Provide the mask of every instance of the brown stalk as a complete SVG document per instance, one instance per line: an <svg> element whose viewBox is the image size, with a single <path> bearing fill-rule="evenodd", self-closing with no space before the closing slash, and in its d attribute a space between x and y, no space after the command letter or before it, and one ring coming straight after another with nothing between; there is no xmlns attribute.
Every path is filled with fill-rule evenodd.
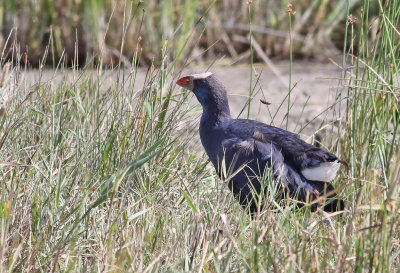
<svg viewBox="0 0 400 273"><path fill-rule="evenodd" d="M0 103L0 118L4 116L8 107L9 101L7 98L7 95L5 91L1 94ZM10 65L9 61L8 63L6 63L3 69L3 71L0 83L0 88L2 88L6 85L5 84L9 71Z"/></svg>

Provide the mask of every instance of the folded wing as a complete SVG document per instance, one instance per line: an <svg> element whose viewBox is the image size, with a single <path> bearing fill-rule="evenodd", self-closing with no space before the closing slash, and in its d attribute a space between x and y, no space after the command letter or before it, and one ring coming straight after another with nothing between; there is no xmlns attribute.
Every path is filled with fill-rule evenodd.
<svg viewBox="0 0 400 273"><path fill-rule="evenodd" d="M330 183L336 175L340 165L335 155L305 142L296 135L277 128L263 125L262 127L258 126L251 132L246 129L247 131L241 134L247 136L242 138L236 137L226 139L223 143L225 162L231 171L237 171L230 182L230 186L235 194L239 195L239 199L242 204L246 204L249 200L253 198L252 191L260 192L261 186L258 178L263 176L265 172L265 168L270 168L278 187L283 187L288 189L290 195L303 202L309 201L323 195L329 196L329 198L336 196L333 186ZM324 205L324 210L333 211L344 208L344 203L340 200L331 200ZM314 210L318 204L315 204Z"/></svg>

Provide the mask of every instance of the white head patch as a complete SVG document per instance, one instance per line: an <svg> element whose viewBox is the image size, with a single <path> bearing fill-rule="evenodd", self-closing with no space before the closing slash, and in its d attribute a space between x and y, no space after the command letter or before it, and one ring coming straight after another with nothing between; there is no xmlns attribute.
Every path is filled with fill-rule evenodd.
<svg viewBox="0 0 400 273"><path fill-rule="evenodd" d="M204 79L214 74L211 72L204 72L206 73L202 73L189 75L188 76L193 78L193 80L202 79Z"/></svg>

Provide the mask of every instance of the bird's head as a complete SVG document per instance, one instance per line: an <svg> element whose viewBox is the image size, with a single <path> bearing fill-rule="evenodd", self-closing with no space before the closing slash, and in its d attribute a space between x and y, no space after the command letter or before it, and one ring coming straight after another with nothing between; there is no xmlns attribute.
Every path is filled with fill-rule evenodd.
<svg viewBox="0 0 400 273"><path fill-rule="evenodd" d="M211 72L205 72L207 73L194 74L182 77L177 82L177 84L187 89L192 91L196 96L198 100L202 105L204 109L220 111L224 112L229 113L229 109L226 89L217 79Z"/></svg>
<svg viewBox="0 0 400 273"><path fill-rule="evenodd" d="M210 86L204 84L207 83L207 79L213 75L213 73L209 72L205 72L207 73L194 74L182 77L177 82L177 84L187 89L195 92L195 88L197 89L203 87L208 87Z"/></svg>

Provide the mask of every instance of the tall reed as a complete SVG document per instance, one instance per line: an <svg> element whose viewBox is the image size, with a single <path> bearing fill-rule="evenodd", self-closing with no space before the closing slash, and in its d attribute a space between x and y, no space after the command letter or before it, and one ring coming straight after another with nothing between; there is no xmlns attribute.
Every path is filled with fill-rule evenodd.
<svg viewBox="0 0 400 273"><path fill-rule="evenodd" d="M287 2L277 2L265 0L253 2L254 11L248 19L248 1L178 0L160 1L156 0L142 1L135 0L113 1L98 0L82 1L78 0L62 1L50 0L44 1L25 0L21 1L5 0L0 3L0 49L6 48L6 57L10 58L13 41L18 41L21 52L26 52L29 63L34 66L38 66L41 57L45 51L48 43L49 36L53 36L54 46L49 55L55 55L46 59L49 65L54 65L54 61L65 55L72 61L77 46L81 65L95 56L100 56L105 65L112 66L121 61L128 66L133 56L139 29L141 29L142 45L141 66L160 59L161 54L159 46L168 39L168 60L175 59L188 34L195 28L197 39L191 41L179 58L182 62L190 57L199 61L212 59L226 55L236 61L249 62L250 45L246 40L249 19L253 27L252 31L254 38L269 56L279 58L287 57L291 51L295 57L318 57L322 55L339 53L342 46L347 1L352 14L359 13L362 5L360 0L320 1L315 0L299 1L293 4L298 15L291 18L292 34L290 39L288 32L290 27L286 15ZM370 8L371 15L378 15L379 6L374 2L374 8ZM196 20L207 12L207 16L203 17L200 24ZM125 36L124 47L121 42L121 36ZM141 21L141 13L145 13L144 22ZM255 54L256 60L261 60L259 55Z"/></svg>

